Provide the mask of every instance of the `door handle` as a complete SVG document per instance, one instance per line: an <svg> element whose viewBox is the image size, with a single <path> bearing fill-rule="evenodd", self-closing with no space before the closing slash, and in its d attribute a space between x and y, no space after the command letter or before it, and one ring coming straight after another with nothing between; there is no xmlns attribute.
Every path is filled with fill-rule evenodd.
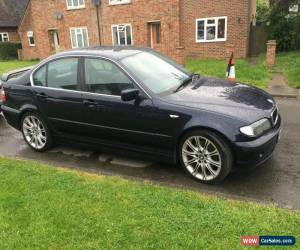
<svg viewBox="0 0 300 250"><path fill-rule="evenodd" d="M40 93L35 95L37 96L37 97L45 99L49 97L44 93Z"/></svg>
<svg viewBox="0 0 300 250"><path fill-rule="evenodd" d="M97 106L97 102L95 101L89 100L85 100L84 99L83 104L89 107L90 108L95 108Z"/></svg>
<svg viewBox="0 0 300 250"><path fill-rule="evenodd" d="M83 104L90 108L98 111L102 111L103 110L105 106L103 104L99 104L97 101L89 100L85 100L84 99Z"/></svg>
<svg viewBox="0 0 300 250"><path fill-rule="evenodd" d="M97 103L98 102L88 100L84 100L83 103L83 104L88 106L91 105L96 105Z"/></svg>

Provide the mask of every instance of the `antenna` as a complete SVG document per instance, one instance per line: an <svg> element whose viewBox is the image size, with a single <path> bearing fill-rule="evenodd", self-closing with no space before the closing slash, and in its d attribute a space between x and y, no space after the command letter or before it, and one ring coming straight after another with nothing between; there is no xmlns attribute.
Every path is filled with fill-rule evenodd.
<svg viewBox="0 0 300 250"><path fill-rule="evenodd" d="M53 18L56 20L61 20L63 18L63 14L60 12L54 12L53 14Z"/></svg>

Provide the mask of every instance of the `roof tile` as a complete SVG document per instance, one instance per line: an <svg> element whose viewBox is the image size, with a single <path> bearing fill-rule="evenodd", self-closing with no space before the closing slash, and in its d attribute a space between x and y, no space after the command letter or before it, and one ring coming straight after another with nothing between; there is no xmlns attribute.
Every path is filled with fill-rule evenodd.
<svg viewBox="0 0 300 250"><path fill-rule="evenodd" d="M0 27L18 27L19 24L22 17L24 13L29 0L0 0Z"/></svg>

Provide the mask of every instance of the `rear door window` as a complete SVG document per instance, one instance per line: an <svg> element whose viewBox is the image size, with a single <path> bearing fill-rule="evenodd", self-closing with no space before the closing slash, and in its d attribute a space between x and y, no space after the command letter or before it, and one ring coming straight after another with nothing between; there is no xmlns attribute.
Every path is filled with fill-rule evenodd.
<svg viewBox="0 0 300 250"><path fill-rule="evenodd" d="M46 86L46 74L47 66L45 66L41 67L34 75L34 79L33 77L34 83L34 85L37 86Z"/></svg>
<svg viewBox="0 0 300 250"><path fill-rule="evenodd" d="M85 71L85 84L86 82L85 90L88 92L108 95L119 96L121 95L122 90L134 88L132 81L128 77L121 69L111 62L101 59L94 59L86 58L84 67Z"/></svg>
<svg viewBox="0 0 300 250"><path fill-rule="evenodd" d="M35 86L44 86L54 88L70 90L79 90L78 77L78 72L79 58L65 58L63 59L59 59L51 62L41 68L35 73L33 78Z"/></svg>
<svg viewBox="0 0 300 250"><path fill-rule="evenodd" d="M65 89L70 90L77 90L78 88L78 83L77 79L78 73L78 58L64 58L66 59L61 59L51 62L48 65L47 80L47 85L48 87Z"/></svg>

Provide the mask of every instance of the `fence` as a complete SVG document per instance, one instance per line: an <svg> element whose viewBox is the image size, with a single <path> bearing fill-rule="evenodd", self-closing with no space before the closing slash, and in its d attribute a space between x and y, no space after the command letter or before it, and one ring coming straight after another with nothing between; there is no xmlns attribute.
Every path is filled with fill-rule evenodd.
<svg viewBox="0 0 300 250"><path fill-rule="evenodd" d="M250 36L249 43L250 41L249 48L249 55L252 56L258 55L261 53L266 52L267 33L265 28L263 25L259 26L252 26L251 24L250 32Z"/></svg>

